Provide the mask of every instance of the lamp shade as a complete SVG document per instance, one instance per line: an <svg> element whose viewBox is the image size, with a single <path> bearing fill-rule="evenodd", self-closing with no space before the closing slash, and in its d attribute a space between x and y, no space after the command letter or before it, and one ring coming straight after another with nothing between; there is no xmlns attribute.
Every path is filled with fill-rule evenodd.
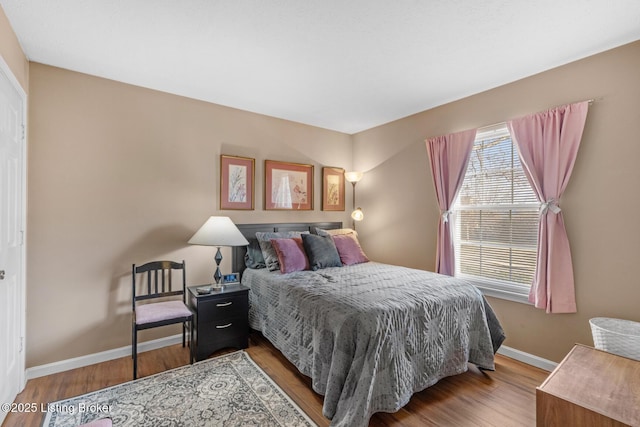
<svg viewBox="0 0 640 427"><path fill-rule="evenodd" d="M249 243L229 217L215 216L211 216L191 238L188 242L190 244L213 246L247 246Z"/></svg>
<svg viewBox="0 0 640 427"><path fill-rule="evenodd" d="M363 172L353 171L349 172L345 172L345 178L348 182L352 183L357 182L361 180L363 176Z"/></svg>
<svg viewBox="0 0 640 427"><path fill-rule="evenodd" d="M364 214L361 208L356 208L351 214L351 218L356 221L362 221L364 217Z"/></svg>

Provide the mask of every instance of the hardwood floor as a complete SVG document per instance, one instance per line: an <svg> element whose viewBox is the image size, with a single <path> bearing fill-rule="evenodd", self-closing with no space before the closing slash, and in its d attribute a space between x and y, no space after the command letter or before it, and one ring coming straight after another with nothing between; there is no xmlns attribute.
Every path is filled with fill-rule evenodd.
<svg viewBox="0 0 640 427"><path fill-rule="evenodd" d="M495 372L482 372L471 364L467 373L441 380L435 385L414 395L407 405L395 413L377 413L371 418L370 426L418 427L431 426L535 426L535 387L539 386L549 373L503 356L497 355ZM118 359L39 378L29 380L24 391L18 395L16 402L43 404L89 392L128 381L132 378L131 358L124 357ZM329 426L329 421L322 414L322 397L311 390L310 379L304 376L276 349L258 333L252 333L247 351L252 358L319 426ZM139 377L147 376L188 363L188 350L177 345L139 354ZM40 426L43 413L10 413L2 426ZM230 350L214 353L218 356Z"/></svg>

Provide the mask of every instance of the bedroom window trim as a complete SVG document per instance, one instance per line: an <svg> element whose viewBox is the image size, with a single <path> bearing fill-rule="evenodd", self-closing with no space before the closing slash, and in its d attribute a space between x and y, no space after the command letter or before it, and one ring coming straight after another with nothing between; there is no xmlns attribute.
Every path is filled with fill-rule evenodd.
<svg viewBox="0 0 640 427"><path fill-rule="evenodd" d="M455 259L455 276L469 281L481 290L485 295L516 302L532 305L529 301L529 294L531 286L526 284L482 276L463 273L460 264L463 258L460 253L461 245L468 245L489 248L520 249L531 250L531 245L520 245L515 242L511 243L495 242L480 240L464 240L460 234L461 218L460 214L465 211L514 212L526 212L531 213L538 212L541 204L533 199L528 202L514 203L481 203L466 205L462 205L460 201L462 190L454 204L452 211L452 221L454 225L454 245L456 254ZM475 147L478 142L507 137L511 140L513 151L517 149L505 123L501 123L478 130L473 146ZM511 186L512 197L518 189L513 187L513 180ZM488 170L483 170L480 174L486 174ZM510 272L513 266L509 265Z"/></svg>

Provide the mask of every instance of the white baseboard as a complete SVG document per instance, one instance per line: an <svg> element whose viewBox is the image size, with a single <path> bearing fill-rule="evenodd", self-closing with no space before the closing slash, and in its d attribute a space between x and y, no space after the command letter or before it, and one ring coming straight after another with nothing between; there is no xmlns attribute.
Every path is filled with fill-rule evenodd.
<svg viewBox="0 0 640 427"><path fill-rule="evenodd" d="M522 351L502 345L499 349L497 353L505 356L519 361L539 368L550 372L554 370L557 365L557 363Z"/></svg>
<svg viewBox="0 0 640 427"><path fill-rule="evenodd" d="M66 371L131 355L131 346L125 346L120 348L114 349L43 365L27 368L25 376L27 380ZM502 345L498 351L499 354L548 371L553 371L557 365L556 363L522 351ZM182 342L182 334L177 334L172 336L141 343L138 346L138 352L140 353L168 346L177 344Z"/></svg>
<svg viewBox="0 0 640 427"><path fill-rule="evenodd" d="M33 367L27 369L25 376L27 380L40 377L65 371L127 356L131 356L131 346L125 346L119 348L92 354ZM138 344L138 353L144 352L180 343L182 343L182 334L178 334L172 336L144 342Z"/></svg>

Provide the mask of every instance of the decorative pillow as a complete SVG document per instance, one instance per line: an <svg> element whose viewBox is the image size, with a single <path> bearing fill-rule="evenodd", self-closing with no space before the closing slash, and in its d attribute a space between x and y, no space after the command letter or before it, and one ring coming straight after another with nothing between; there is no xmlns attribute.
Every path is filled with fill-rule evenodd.
<svg viewBox="0 0 640 427"><path fill-rule="evenodd" d="M271 239L300 237L303 234L309 234L308 231L301 232L299 231L291 231L289 232L256 232L256 237L259 243L266 266L269 271L274 271L280 268L277 255L271 243Z"/></svg>
<svg viewBox="0 0 640 427"><path fill-rule="evenodd" d="M277 255L281 273L289 273L297 271L309 270L309 261L305 252L301 237L295 237L290 239L281 238L279 239L271 239L271 243Z"/></svg>
<svg viewBox="0 0 640 427"><path fill-rule="evenodd" d="M333 236L338 235L353 234L357 236L357 231L351 228L331 229L327 229L327 230L315 227L315 234L322 236Z"/></svg>
<svg viewBox="0 0 640 427"><path fill-rule="evenodd" d="M342 264L347 265L369 262L368 258L363 251L355 234L338 235L332 236L334 242Z"/></svg>
<svg viewBox="0 0 640 427"><path fill-rule="evenodd" d="M334 242L331 236L321 236L310 234L303 234L302 239L304 248L309 260L310 268L315 271L316 270L331 267L341 267L342 264Z"/></svg>
<svg viewBox="0 0 640 427"><path fill-rule="evenodd" d="M249 243L245 257L245 267L255 269L265 268L266 266L265 262L259 242L256 238L248 239Z"/></svg>

